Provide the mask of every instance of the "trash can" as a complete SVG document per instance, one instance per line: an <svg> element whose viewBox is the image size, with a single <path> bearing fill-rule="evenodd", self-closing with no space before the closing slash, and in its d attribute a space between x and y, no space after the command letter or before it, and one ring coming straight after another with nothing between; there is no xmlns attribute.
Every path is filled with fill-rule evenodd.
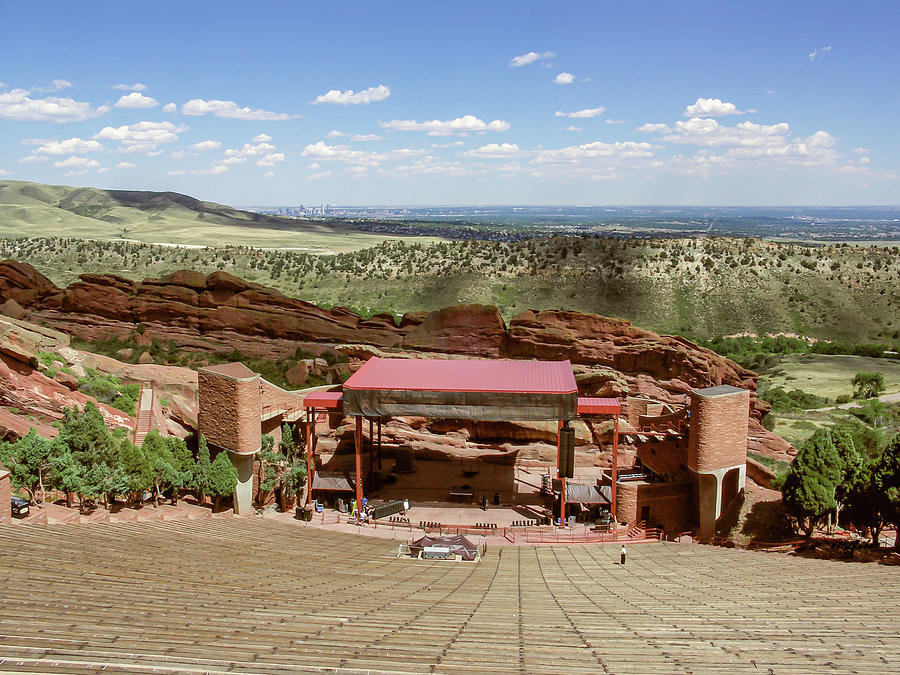
<svg viewBox="0 0 900 675"><path fill-rule="evenodd" d="M297 506L295 509L295 519L300 520L304 520L304 514L303 516L305 509L301 506Z"/></svg>

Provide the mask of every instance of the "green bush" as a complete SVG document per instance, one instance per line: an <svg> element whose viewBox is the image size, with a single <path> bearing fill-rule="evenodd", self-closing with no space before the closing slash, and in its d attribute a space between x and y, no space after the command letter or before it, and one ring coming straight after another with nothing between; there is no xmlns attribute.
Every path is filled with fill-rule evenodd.
<svg viewBox="0 0 900 675"><path fill-rule="evenodd" d="M78 390L94 398L98 401L104 403L130 415L134 417L136 410L136 402L140 392L140 385L135 383L123 384L121 380L113 375L100 373L94 369L87 369L86 376L78 380Z"/></svg>
<svg viewBox="0 0 900 675"><path fill-rule="evenodd" d="M795 389L788 391L780 387L772 387L767 389L761 388L758 393L759 397L771 404L773 410L782 412L797 411L825 407L831 402L828 398L809 393L799 389Z"/></svg>

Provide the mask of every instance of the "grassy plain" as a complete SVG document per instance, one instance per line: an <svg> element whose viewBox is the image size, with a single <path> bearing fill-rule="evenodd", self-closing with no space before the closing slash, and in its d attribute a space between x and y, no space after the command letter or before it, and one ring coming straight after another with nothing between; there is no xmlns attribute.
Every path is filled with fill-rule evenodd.
<svg viewBox="0 0 900 675"><path fill-rule="evenodd" d="M346 252L374 246L386 239L423 239L419 237L403 237L356 231L350 225L259 215L173 193L114 191L39 184L20 181L0 181L0 237L64 237L194 246L250 246L264 248L294 248L320 253ZM436 237L425 237L426 241L441 241Z"/></svg>
<svg viewBox="0 0 900 675"><path fill-rule="evenodd" d="M781 357L779 364L761 378L760 383L785 389L799 389L833 399L841 395L853 395L853 388L851 381L858 372L881 372L885 379L885 393L893 393L900 392L900 361L888 359L843 355L791 354Z"/></svg>

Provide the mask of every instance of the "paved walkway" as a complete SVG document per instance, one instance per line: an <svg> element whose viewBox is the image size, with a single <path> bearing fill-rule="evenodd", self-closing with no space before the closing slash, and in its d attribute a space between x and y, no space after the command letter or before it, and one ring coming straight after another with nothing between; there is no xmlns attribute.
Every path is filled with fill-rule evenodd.
<svg viewBox="0 0 900 675"><path fill-rule="evenodd" d="M284 673L302 672L373 673L726 673L730 674L893 673L900 671L900 577L895 566L815 560L713 547L652 544L630 549L626 567L618 564L618 548L594 546L492 548L479 564L395 559L393 542L258 519L231 518L194 521L0 527L0 673Z"/></svg>

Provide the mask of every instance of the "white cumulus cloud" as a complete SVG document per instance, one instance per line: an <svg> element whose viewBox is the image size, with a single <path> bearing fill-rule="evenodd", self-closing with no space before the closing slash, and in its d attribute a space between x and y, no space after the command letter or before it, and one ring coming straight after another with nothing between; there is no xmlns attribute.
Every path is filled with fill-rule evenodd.
<svg viewBox="0 0 900 675"><path fill-rule="evenodd" d="M59 141L48 141L34 151L39 154L53 155L76 154L81 154L100 151L104 149L104 146L98 142L93 140L85 140L75 137Z"/></svg>
<svg viewBox="0 0 900 675"><path fill-rule="evenodd" d="M516 144L504 143L500 144L492 143L461 153L465 156L483 158L502 158L520 154L520 147Z"/></svg>
<svg viewBox="0 0 900 675"><path fill-rule="evenodd" d="M148 87L144 83L137 82L133 84L129 84L121 83L116 85L112 88L119 90L124 91L134 91L138 92L142 91L146 91Z"/></svg>
<svg viewBox="0 0 900 675"><path fill-rule="evenodd" d="M350 89L343 91L335 89L317 97L312 103L315 104L336 104L341 105L362 104L366 104L383 100L389 97L391 93L390 88L384 85L380 85L356 92Z"/></svg>
<svg viewBox="0 0 900 675"><path fill-rule="evenodd" d="M255 143L269 142L272 141L272 137L264 133L260 133L251 140Z"/></svg>
<svg viewBox="0 0 900 675"><path fill-rule="evenodd" d="M100 167L100 163L95 160L82 157L78 157L73 155L66 159L54 162L53 166L57 168L87 169Z"/></svg>
<svg viewBox="0 0 900 675"><path fill-rule="evenodd" d="M56 92L73 86L71 82L67 80L63 79L53 79L49 85L39 88L38 91L45 92Z"/></svg>
<svg viewBox="0 0 900 675"><path fill-rule="evenodd" d="M162 107L162 112L169 114L177 112L177 105L173 102L171 102Z"/></svg>
<svg viewBox="0 0 900 675"><path fill-rule="evenodd" d="M54 122L59 123L84 121L104 114L110 110L107 106L101 106L95 109L89 103L74 100L70 98L50 97L39 99L29 98L30 91L22 89L15 89L0 93L0 118L22 121Z"/></svg>
<svg viewBox="0 0 900 675"><path fill-rule="evenodd" d="M248 107L241 107L234 101L193 99L181 105L181 113L186 115L195 116L210 114L222 118L249 120L285 120L290 119L291 115L273 112L262 109L252 109Z"/></svg>
<svg viewBox="0 0 900 675"><path fill-rule="evenodd" d="M510 60L509 67L520 67L545 59L553 58L556 55L552 52L548 51L541 53L531 51L524 54L514 57Z"/></svg>
<svg viewBox="0 0 900 675"><path fill-rule="evenodd" d="M277 163L283 162L285 161L285 157L284 153L277 152L279 153L271 153L267 154L258 160L257 163L258 166L265 166L269 167L273 166Z"/></svg>
<svg viewBox="0 0 900 675"><path fill-rule="evenodd" d="M638 127L637 126L637 131L645 133L652 133L669 132L670 130L667 124L661 123L646 123Z"/></svg>
<svg viewBox="0 0 900 675"><path fill-rule="evenodd" d="M580 119L585 118L593 118L603 114L606 110L605 107L601 106L602 107L585 109L573 112L566 112L559 110L554 113L554 117L564 117Z"/></svg>
<svg viewBox="0 0 900 675"><path fill-rule="evenodd" d="M560 85L571 84L574 80L574 75L570 73L566 72L561 72L554 78L553 82Z"/></svg>
<svg viewBox="0 0 900 675"><path fill-rule="evenodd" d="M187 126L182 125L178 126L166 121L160 122L143 121L130 125L125 125L118 127L105 127L92 138L99 140L111 140L120 142L119 152L132 153L142 152L147 154L158 151L158 145L175 141L180 133L188 130Z"/></svg>
<svg viewBox="0 0 900 675"><path fill-rule="evenodd" d="M221 148L221 142L213 140L205 140L189 145L188 148L197 151L204 151L216 149Z"/></svg>
<svg viewBox="0 0 900 675"><path fill-rule="evenodd" d="M158 106L158 101L151 97L145 96L139 92L134 92L121 96L114 106L118 108L129 109L139 109L152 108Z"/></svg>
<svg viewBox="0 0 900 675"><path fill-rule="evenodd" d="M731 115L742 115L747 112L739 110L734 104L729 102L724 102L717 98L699 98L692 104L687 106L683 114L684 117L707 117Z"/></svg>
<svg viewBox="0 0 900 675"><path fill-rule="evenodd" d="M349 138L350 140L356 142L369 142L386 140L385 137L373 134L355 134Z"/></svg>
<svg viewBox="0 0 900 675"><path fill-rule="evenodd" d="M510 129L510 124L503 120L494 120L487 123L472 115L466 115L449 121L433 120L421 122L414 120L394 120L378 123L384 128L400 131L424 131L433 136L441 136L455 134L463 134L471 132L482 132L487 131L502 132Z"/></svg>
<svg viewBox="0 0 900 675"><path fill-rule="evenodd" d="M276 150L275 146L267 142L262 142L255 144L246 143L240 148L230 148L225 151L225 157L230 158L244 158L262 155L270 153Z"/></svg>
<svg viewBox="0 0 900 675"><path fill-rule="evenodd" d="M128 169L135 168L136 164L130 162L124 161L116 164L115 167L117 169Z"/></svg>

